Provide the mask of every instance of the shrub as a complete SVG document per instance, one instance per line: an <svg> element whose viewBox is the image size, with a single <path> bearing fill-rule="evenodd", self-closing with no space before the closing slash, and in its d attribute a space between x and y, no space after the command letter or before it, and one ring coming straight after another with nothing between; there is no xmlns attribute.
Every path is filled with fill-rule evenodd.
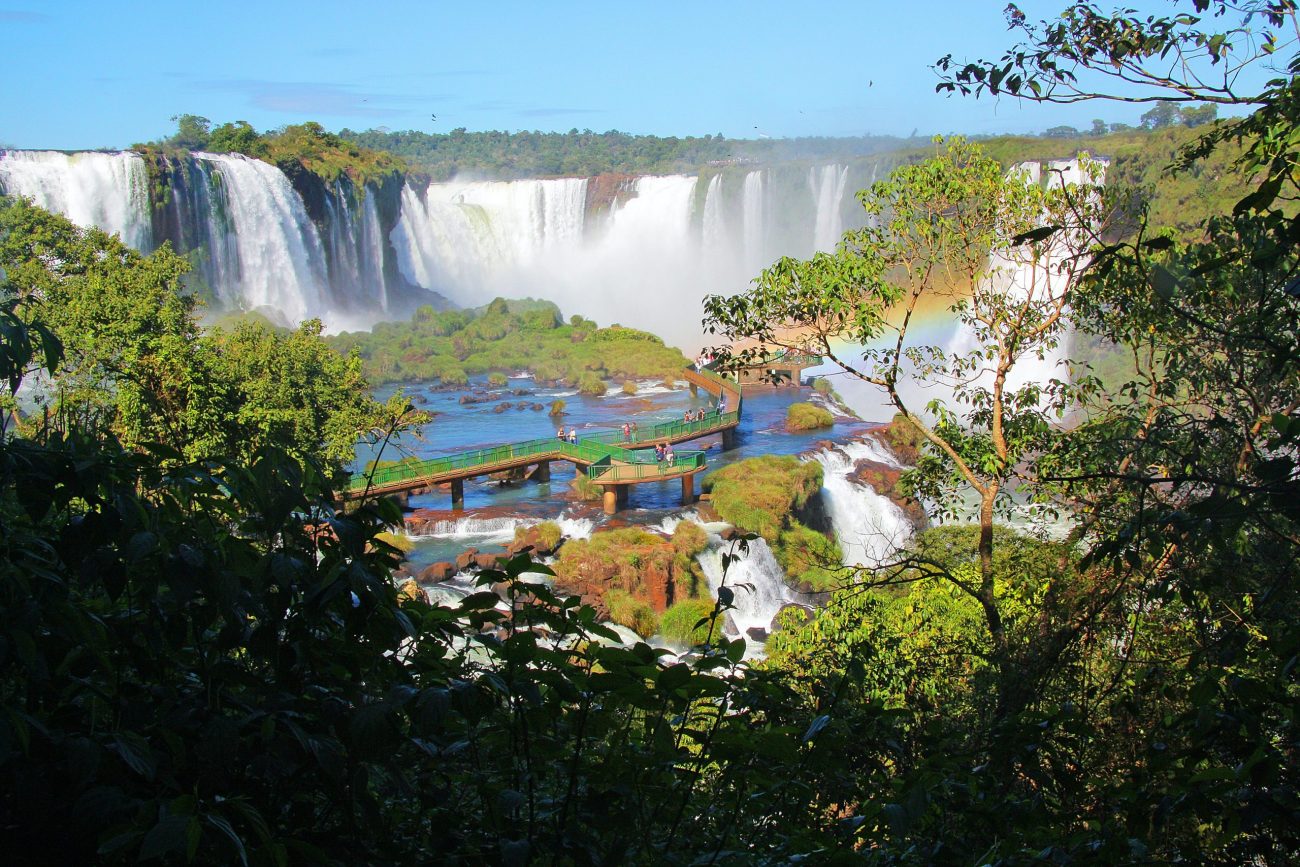
<svg viewBox="0 0 1300 867"><path fill-rule="evenodd" d="M603 379L596 373L589 371L582 374L577 383L577 386L580 393L593 396L600 396L606 393L606 385Z"/></svg>
<svg viewBox="0 0 1300 867"><path fill-rule="evenodd" d="M535 549L543 551L553 551L559 544L563 536L563 532L560 526L554 521L543 521L537 524L529 526L520 526L515 528L515 540L533 545Z"/></svg>
<svg viewBox="0 0 1300 867"><path fill-rule="evenodd" d="M468 376L463 368L456 366L446 366L439 371L438 378L443 385L463 386L468 384Z"/></svg>
<svg viewBox="0 0 1300 867"><path fill-rule="evenodd" d="M554 416L559 416L565 414L566 404L565 400L554 400L551 404L549 415Z"/></svg>
<svg viewBox="0 0 1300 867"><path fill-rule="evenodd" d="M832 426L834 422L832 414L827 410L810 403L797 403L789 406L787 413L786 425L789 430L796 431L810 430Z"/></svg>
<svg viewBox="0 0 1300 867"><path fill-rule="evenodd" d="M633 395L637 393L638 389L636 381L630 380L624 380L621 387L622 392L627 395Z"/></svg>
<svg viewBox="0 0 1300 867"><path fill-rule="evenodd" d="M712 491L712 506L723 519L741 528L761 534L769 543L775 543L793 511L802 508L809 497L821 489L823 473L821 464L814 461L805 462L791 456L764 455L743 460L714 472L705 479L704 487Z"/></svg>
<svg viewBox="0 0 1300 867"><path fill-rule="evenodd" d="M813 592L834 590L844 583L838 569L842 556L838 545L832 540L791 518L789 528L781 532L776 543L773 547L775 556L793 583L800 585L800 589Z"/></svg>
<svg viewBox="0 0 1300 867"><path fill-rule="evenodd" d="M675 529L672 538L674 548L678 553L688 557L693 557L704 550L708 543L707 533L701 525L692 521L681 521Z"/></svg>
<svg viewBox="0 0 1300 867"><path fill-rule="evenodd" d="M488 384L492 387L504 387L507 383L507 379L506 375L500 372L494 372L488 375Z"/></svg>
<svg viewBox="0 0 1300 867"><path fill-rule="evenodd" d="M823 377L818 377L812 381L812 388L818 393L824 395L831 395L834 391L829 380Z"/></svg>
<svg viewBox="0 0 1300 867"><path fill-rule="evenodd" d="M660 633L665 639L679 644L694 645L703 643L709 637L710 625L707 621L712 615L716 604L710 599L688 599L676 603L666 610L660 619ZM715 639L721 635L721 623L712 628Z"/></svg>
<svg viewBox="0 0 1300 867"><path fill-rule="evenodd" d="M605 601L610 620L617 624L630 628L643 638L647 638L658 631L659 619L649 604L634 597L626 591L619 589L611 589L605 595Z"/></svg>

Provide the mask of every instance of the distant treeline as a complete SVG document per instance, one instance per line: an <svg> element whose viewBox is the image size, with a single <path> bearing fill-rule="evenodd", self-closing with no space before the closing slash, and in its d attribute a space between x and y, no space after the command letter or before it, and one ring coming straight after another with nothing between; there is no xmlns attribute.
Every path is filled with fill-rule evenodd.
<svg viewBox="0 0 1300 867"><path fill-rule="evenodd" d="M461 174L472 174L495 178L526 178L564 176L593 176L605 173L651 174L692 173L709 164L756 163L796 160L844 160L920 145L925 139L876 136L844 138L814 137L748 140L727 138L721 134L682 138L635 135L615 130L600 133L573 128L566 133L532 131L508 132L498 131L472 132L460 127L444 135L416 131L340 130L339 137L362 147L390 152L437 180Z"/></svg>

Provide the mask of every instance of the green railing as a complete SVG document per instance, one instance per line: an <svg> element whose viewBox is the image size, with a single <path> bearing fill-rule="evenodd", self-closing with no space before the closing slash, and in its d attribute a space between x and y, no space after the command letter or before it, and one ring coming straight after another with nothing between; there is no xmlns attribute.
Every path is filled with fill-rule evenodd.
<svg viewBox="0 0 1300 867"><path fill-rule="evenodd" d="M375 488L384 488L392 484L519 459L559 452L563 445L575 449L580 447L550 439L538 439L476 450L443 457L417 461L404 461L400 463L375 469L369 480L366 473L353 475L348 490L361 490L369 485Z"/></svg>
<svg viewBox="0 0 1300 867"><path fill-rule="evenodd" d="M697 470L705 467L705 453L698 451L684 451L675 453L674 461L670 464L666 461L646 460L617 465L601 466L594 464L588 469L588 476L593 482L609 476L610 480L647 479Z"/></svg>
<svg viewBox="0 0 1300 867"><path fill-rule="evenodd" d="M756 362L753 366L770 363L785 363L803 366L816 366L823 363L823 357L819 355L781 351L764 357L761 362Z"/></svg>
<svg viewBox="0 0 1300 867"><path fill-rule="evenodd" d="M658 441L698 434L740 423L740 405L727 413L708 412L702 420L661 422L638 430L634 442L624 440L621 430L586 432L577 443L548 438L484 448L443 457L420 460L408 460L352 475L348 487L349 492L361 491L369 487L380 490L399 484L450 473L463 472L529 458L541 460L546 456L575 459L599 470L590 477L613 473L621 477L645 478L668 472L667 466L628 446L644 448ZM684 451L676 454L674 465L677 469L704 467L704 452ZM735 396L739 405L739 385L707 369L693 372L716 383L720 389Z"/></svg>

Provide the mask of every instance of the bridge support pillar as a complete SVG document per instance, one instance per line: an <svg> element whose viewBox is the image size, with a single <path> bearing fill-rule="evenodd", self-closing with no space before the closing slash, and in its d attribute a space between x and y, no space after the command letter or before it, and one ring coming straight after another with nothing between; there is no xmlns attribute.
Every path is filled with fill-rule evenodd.
<svg viewBox="0 0 1300 867"><path fill-rule="evenodd" d="M692 381L689 385L689 390L692 397L698 397L698 385Z"/></svg>
<svg viewBox="0 0 1300 867"><path fill-rule="evenodd" d="M549 482L551 477L550 465L550 461L542 461L537 464L536 470L533 475L534 480L540 482Z"/></svg>
<svg viewBox="0 0 1300 867"><path fill-rule="evenodd" d="M695 503L694 473L685 475L681 477L682 488L682 494L681 501L683 506L687 506Z"/></svg>
<svg viewBox="0 0 1300 867"><path fill-rule="evenodd" d="M617 513L619 502L621 498L618 491L618 486L612 485L605 485L603 488L603 504L604 512L611 515Z"/></svg>
<svg viewBox="0 0 1300 867"><path fill-rule="evenodd" d="M735 448L736 444L735 428L728 428L722 431L722 446L723 450L730 450Z"/></svg>
<svg viewBox="0 0 1300 867"><path fill-rule="evenodd" d="M451 489L452 505L453 510L464 510L464 479L455 479L450 482Z"/></svg>

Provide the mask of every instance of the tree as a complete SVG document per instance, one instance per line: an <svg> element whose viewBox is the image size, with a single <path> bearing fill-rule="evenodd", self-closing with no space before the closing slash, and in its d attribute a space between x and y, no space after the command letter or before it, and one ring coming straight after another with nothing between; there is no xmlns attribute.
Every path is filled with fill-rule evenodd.
<svg viewBox="0 0 1300 867"><path fill-rule="evenodd" d="M61 361L40 398L61 427L113 435L130 448L161 442L189 461L220 456L245 460L272 444L300 461L314 461L336 473L352 460L358 437L380 436L420 420L409 414L400 395L385 408L372 399L360 371L360 358L336 354L321 338L320 321L308 321L287 336L248 322L229 332L203 333L195 320L196 302L180 285L189 264L165 246L146 256L97 230L77 227L20 199L0 206L0 265L6 278L2 294L23 306L41 310L42 321L64 346Z"/></svg>
<svg viewBox="0 0 1300 867"><path fill-rule="evenodd" d="M1179 108L1175 103L1168 101L1162 101L1141 116L1141 127L1145 129L1162 129L1179 123L1181 118Z"/></svg>
<svg viewBox="0 0 1300 867"><path fill-rule="evenodd" d="M210 133L211 122L208 118L192 114L180 114L169 119L177 123L177 132L167 141L171 145L189 150L203 150L207 146Z"/></svg>
<svg viewBox="0 0 1300 867"><path fill-rule="evenodd" d="M817 253L808 261L783 259L762 273L754 290L735 296L706 298L707 327L731 339L758 339L760 346L740 355L741 363L774 347L813 348L856 377L881 389L906 422L925 438L930 448L910 476L912 491L934 502L945 516L960 517L966 492L978 499L978 579L954 582L981 605L994 659L1001 667L999 717L1007 720L1025 704L1024 675L1012 658L996 591L994 521L1010 507L1010 494L1027 478L1025 469L1051 440L1049 413L1064 412L1073 399L1064 370L1046 372L1046 380L1025 375L1024 366L1054 353L1066 337L1073 294L1089 262L1087 251L1105 220L1093 165L1083 163L1084 184L1029 184L1021 171L1006 172L974 145L956 139L930 160L900 169L858 196L867 214L866 228L847 234L834 254ZM910 326L918 311L946 304L966 328L969 342L954 352L917 342ZM952 397L917 406L907 382L946 383ZM860 362L840 353L843 340L863 349Z"/></svg>
<svg viewBox="0 0 1300 867"><path fill-rule="evenodd" d="M219 153L232 152L257 157L263 156L266 150L265 145L257 131L246 121L241 120L231 123L225 123L213 129L205 148Z"/></svg>

